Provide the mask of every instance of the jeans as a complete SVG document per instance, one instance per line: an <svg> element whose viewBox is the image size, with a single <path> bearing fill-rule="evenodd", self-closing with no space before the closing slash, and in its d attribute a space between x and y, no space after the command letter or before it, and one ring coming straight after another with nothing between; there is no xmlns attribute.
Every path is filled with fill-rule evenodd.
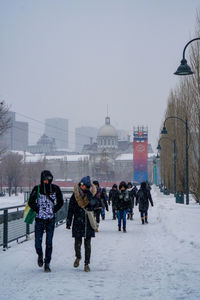
<svg viewBox="0 0 200 300"><path fill-rule="evenodd" d="M105 219L105 207L102 207L101 211L101 215L102 219Z"/></svg>
<svg viewBox="0 0 200 300"><path fill-rule="evenodd" d="M123 219L123 229L126 229L126 215L128 210L119 211L118 209L117 213L118 221L118 225L121 229L121 223Z"/></svg>
<svg viewBox="0 0 200 300"><path fill-rule="evenodd" d="M45 259L45 263L49 264L51 260L52 250L53 249L52 244L53 237L55 225L55 218L51 219L45 220L40 219L36 219L35 224L35 245L36 253L41 257L43 257L43 253L42 244L43 234L45 230L46 232L46 242Z"/></svg>
<svg viewBox="0 0 200 300"><path fill-rule="evenodd" d="M85 255L85 264L90 264L91 248L91 238L84 238ZM82 238L75 238L75 242L74 246L75 250L75 256L80 259L81 257L81 252Z"/></svg>

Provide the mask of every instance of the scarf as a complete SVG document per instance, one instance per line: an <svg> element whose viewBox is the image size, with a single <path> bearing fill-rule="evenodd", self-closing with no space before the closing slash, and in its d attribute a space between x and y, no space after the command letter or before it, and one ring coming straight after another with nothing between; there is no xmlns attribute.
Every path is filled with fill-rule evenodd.
<svg viewBox="0 0 200 300"><path fill-rule="evenodd" d="M85 194L81 189L77 183L74 187L74 192L75 198L78 204L81 208L85 208L89 203L89 201L87 197L87 195L85 195ZM94 184L92 184L91 192L93 196L96 194L96 188Z"/></svg>

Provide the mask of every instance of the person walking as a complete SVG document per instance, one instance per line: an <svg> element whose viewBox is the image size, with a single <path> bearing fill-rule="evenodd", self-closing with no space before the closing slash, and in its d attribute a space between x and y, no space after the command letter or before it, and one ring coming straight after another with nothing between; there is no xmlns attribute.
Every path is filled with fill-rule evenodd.
<svg viewBox="0 0 200 300"><path fill-rule="evenodd" d="M93 183L95 185L96 189L96 195L95 195L98 202L98 204L94 211L94 212L96 219L97 225L99 228L100 220L100 215L103 207L103 203L102 199L104 196L102 194L102 190L100 186L99 187L99 182L96 180L94 180Z"/></svg>
<svg viewBox="0 0 200 300"><path fill-rule="evenodd" d="M101 214L102 220L105 220L105 210L108 211L109 211L108 204L108 197L106 191L106 189L104 188L102 188L101 198L102 206Z"/></svg>
<svg viewBox="0 0 200 300"><path fill-rule="evenodd" d="M81 258L81 252L82 238L84 238L85 257L84 266L84 271L89 273L90 269L89 264L90 264L91 250L91 238L95 236L95 229L91 226L91 222L88 217L88 213L94 210L97 205L97 201L95 197L96 191L96 187L92 184L89 176L87 176L82 178L80 182L74 186L74 192L70 199L67 219L66 224L66 228L70 229L72 223L72 236L75 240L74 244L75 254L76 258L74 262L74 267L76 268L79 266ZM93 216L94 222L95 220Z"/></svg>
<svg viewBox="0 0 200 300"><path fill-rule="evenodd" d="M122 181L119 186L119 191L116 204L117 209L118 225L118 231L121 231L121 225L123 219L123 232L126 232L126 215L130 207L130 200L129 193L127 189L127 185L125 181Z"/></svg>
<svg viewBox="0 0 200 300"><path fill-rule="evenodd" d="M148 215L149 201L151 204L153 208L153 202L150 191L149 186L147 186L146 182L142 182L141 185L140 189L138 191L136 198L136 207L139 202L139 211L141 215L141 219L142 223L143 224L147 223L148 225Z"/></svg>
<svg viewBox="0 0 200 300"><path fill-rule="evenodd" d="M62 207L63 203L63 198L62 193L58 185L52 184L53 176L50 171L44 169L41 173L41 181L39 186L35 186L32 191L30 195L29 202L29 206L36 212L35 223L35 248L38 255L38 266L42 267L44 263L44 272L51 272L50 265L51 258L52 254L52 244L55 225L55 213ZM43 255L42 242L44 231L46 232L46 244L45 257L43 261Z"/></svg>
<svg viewBox="0 0 200 300"><path fill-rule="evenodd" d="M119 192L117 188L117 184L113 184L112 188L109 193L108 202L109 205L112 204L112 210L113 216L113 220L116 220L116 212L117 208L116 205L118 194Z"/></svg>
<svg viewBox="0 0 200 300"><path fill-rule="evenodd" d="M133 220L133 212L134 204L134 200L136 197L136 193L133 187L131 182L128 182L127 187L128 185L128 189L130 200L130 206L129 211L127 215L127 219Z"/></svg>

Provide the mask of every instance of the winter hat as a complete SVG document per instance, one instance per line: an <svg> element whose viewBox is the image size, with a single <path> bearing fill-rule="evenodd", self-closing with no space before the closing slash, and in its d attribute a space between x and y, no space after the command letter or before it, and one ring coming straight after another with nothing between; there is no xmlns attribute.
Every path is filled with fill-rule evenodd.
<svg viewBox="0 0 200 300"><path fill-rule="evenodd" d="M131 187L132 187L132 183L130 182L129 181L127 185Z"/></svg>
<svg viewBox="0 0 200 300"><path fill-rule="evenodd" d="M93 184L99 187L99 183L96 179L95 181L94 179Z"/></svg>
<svg viewBox="0 0 200 300"><path fill-rule="evenodd" d="M119 187L120 190L122 187L126 187L124 188L127 189L127 185L125 181L121 181Z"/></svg>
<svg viewBox="0 0 200 300"><path fill-rule="evenodd" d="M141 189L146 189L146 182L142 182L141 185Z"/></svg>
<svg viewBox="0 0 200 300"><path fill-rule="evenodd" d="M117 188L117 184L113 184L112 188Z"/></svg>
<svg viewBox="0 0 200 300"><path fill-rule="evenodd" d="M41 173L41 183L42 185L44 180L48 180L49 182L49 184L51 184L53 180L53 176L51 172L48 170L43 170Z"/></svg>
<svg viewBox="0 0 200 300"><path fill-rule="evenodd" d="M80 182L81 185L85 185L87 187L91 187L91 183L90 176L86 176L82 178Z"/></svg>

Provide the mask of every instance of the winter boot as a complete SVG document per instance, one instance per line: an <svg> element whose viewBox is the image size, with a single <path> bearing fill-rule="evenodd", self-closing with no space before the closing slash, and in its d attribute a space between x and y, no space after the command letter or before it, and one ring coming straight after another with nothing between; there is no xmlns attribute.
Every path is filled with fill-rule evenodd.
<svg viewBox="0 0 200 300"><path fill-rule="evenodd" d="M130 219L130 214L128 212L127 216L127 220Z"/></svg>
<svg viewBox="0 0 200 300"><path fill-rule="evenodd" d="M90 272L90 268L89 265L85 264L84 269L85 272Z"/></svg>
<svg viewBox="0 0 200 300"><path fill-rule="evenodd" d="M81 258L76 258L74 262L74 268L77 268L79 265Z"/></svg>
<svg viewBox="0 0 200 300"><path fill-rule="evenodd" d="M123 232L126 232L126 228L123 228Z"/></svg>
<svg viewBox="0 0 200 300"><path fill-rule="evenodd" d="M141 221L142 219L142 224L144 224L144 218L142 216Z"/></svg>
<svg viewBox="0 0 200 300"><path fill-rule="evenodd" d="M51 271L50 267L48 263L45 263L44 268L44 272L51 272Z"/></svg>
<svg viewBox="0 0 200 300"><path fill-rule="evenodd" d="M133 214L130 215L130 220L133 220Z"/></svg>
<svg viewBox="0 0 200 300"><path fill-rule="evenodd" d="M145 223L149 224L148 223L148 220L146 216L145 218Z"/></svg>
<svg viewBox="0 0 200 300"><path fill-rule="evenodd" d="M43 257L38 255L38 260L37 260L39 268L40 267L44 266L43 265Z"/></svg>
<svg viewBox="0 0 200 300"><path fill-rule="evenodd" d="M118 227L118 231L121 231L121 227L119 225Z"/></svg>

